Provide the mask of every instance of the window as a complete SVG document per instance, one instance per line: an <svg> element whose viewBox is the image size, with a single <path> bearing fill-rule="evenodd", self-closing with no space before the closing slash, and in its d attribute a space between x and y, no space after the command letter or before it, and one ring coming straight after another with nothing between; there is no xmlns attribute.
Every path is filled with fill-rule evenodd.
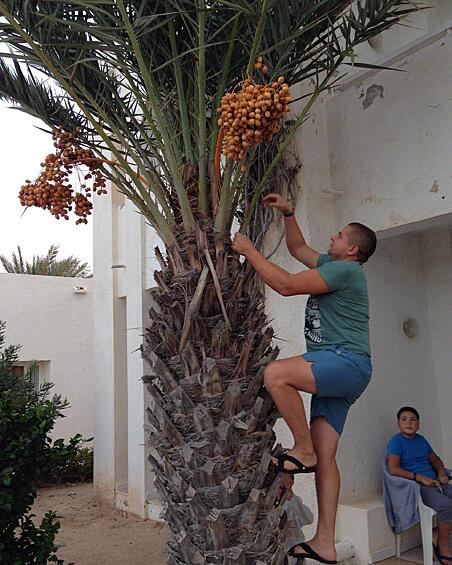
<svg viewBox="0 0 452 565"><path fill-rule="evenodd" d="M13 365L12 370L13 368L13 375L16 377L22 377L30 370L30 379L32 383L36 390L38 390L41 383L40 375L41 375L38 364L26 363L23 365Z"/></svg>
<svg viewBox="0 0 452 565"><path fill-rule="evenodd" d="M24 366L13 366L12 368L12 372L15 377L20 377L24 376Z"/></svg>
<svg viewBox="0 0 452 565"><path fill-rule="evenodd" d="M31 382L36 390L39 390L41 383L46 381L49 379L50 371L50 361L24 361L23 364L17 365L13 365L12 370L14 376L19 377L23 377L28 374Z"/></svg>
<svg viewBox="0 0 452 565"><path fill-rule="evenodd" d="M36 390L38 390L40 385L40 376L39 365L35 365L35 366L31 368L30 375L31 382L32 382Z"/></svg>

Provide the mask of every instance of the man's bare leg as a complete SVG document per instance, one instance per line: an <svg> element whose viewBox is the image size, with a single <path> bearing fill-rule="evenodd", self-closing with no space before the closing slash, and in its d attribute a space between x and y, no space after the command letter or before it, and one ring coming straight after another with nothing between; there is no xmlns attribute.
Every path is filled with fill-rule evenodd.
<svg viewBox="0 0 452 565"><path fill-rule="evenodd" d="M311 431L314 448L317 455L316 487L318 506L318 521L315 535L308 543L319 555L328 560L336 560L335 539L335 527L338 504L340 484L340 476L336 461L337 448L340 436L324 417L316 417L311 424Z"/></svg>
<svg viewBox="0 0 452 565"><path fill-rule="evenodd" d="M264 382L278 409L281 416L285 421L294 437L294 448L287 453L295 457L308 467L316 464L317 460L313 445L304 407L299 391L315 394L317 389L310 362L306 361L300 356L274 361L267 366L264 375ZM295 464L285 461L285 469L290 470L296 469Z"/></svg>

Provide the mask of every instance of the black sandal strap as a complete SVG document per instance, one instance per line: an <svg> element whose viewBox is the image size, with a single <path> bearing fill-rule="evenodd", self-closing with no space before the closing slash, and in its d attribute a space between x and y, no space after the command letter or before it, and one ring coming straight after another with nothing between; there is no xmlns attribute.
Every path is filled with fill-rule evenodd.
<svg viewBox="0 0 452 565"><path fill-rule="evenodd" d="M306 559L306 558L314 560L327 565L337 565L337 560L327 560L322 557L313 549L305 542L301 542L290 549L288 553L289 556L299 559ZM295 550L297 547L301 547L304 551L304 553L296 553Z"/></svg>
<svg viewBox="0 0 452 565"><path fill-rule="evenodd" d="M316 466L309 467L303 464L301 461L294 457L285 453L277 457L278 463L278 469L283 472L290 473L288 474L310 473L315 472ZM293 463L296 467L296 469L291 470L284 468L284 462L287 461Z"/></svg>
<svg viewBox="0 0 452 565"><path fill-rule="evenodd" d="M445 562L447 561L452 564L452 557L447 556L440 554L439 545L435 544L433 544L434 555L441 565L449 565Z"/></svg>

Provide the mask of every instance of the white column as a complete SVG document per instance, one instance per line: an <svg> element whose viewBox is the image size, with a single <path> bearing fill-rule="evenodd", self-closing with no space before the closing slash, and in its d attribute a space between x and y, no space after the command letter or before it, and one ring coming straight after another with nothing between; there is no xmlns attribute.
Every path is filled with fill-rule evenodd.
<svg viewBox="0 0 452 565"><path fill-rule="evenodd" d="M113 219L111 190L107 194L94 200L94 231L93 235L94 247L93 263L94 267L93 305L94 309L94 334L95 338L94 359L94 371L95 421L94 458L94 487L97 495L100 499L112 504L114 500L114 484L115 454L114 443L115 436L114 403L114 341L113 280L111 266L113 262Z"/></svg>
<svg viewBox="0 0 452 565"><path fill-rule="evenodd" d="M145 479L146 457L144 425L144 385L142 380L144 369L140 348L142 344L144 331L143 316L144 270L144 219L131 204L127 202L127 257L126 261L127 299L127 350L128 384L128 507L130 512L146 518L146 490Z"/></svg>

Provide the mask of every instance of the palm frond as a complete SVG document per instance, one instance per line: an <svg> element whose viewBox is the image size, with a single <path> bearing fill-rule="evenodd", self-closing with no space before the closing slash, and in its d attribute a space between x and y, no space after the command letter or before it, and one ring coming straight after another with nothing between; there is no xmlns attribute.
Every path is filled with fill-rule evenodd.
<svg viewBox="0 0 452 565"><path fill-rule="evenodd" d="M12 253L12 259L10 260L4 255L0 255L0 260L6 272L10 273L36 275L75 277L91 277L91 272L88 263L82 261L78 258L72 255L62 259L58 259L59 245L52 244L45 255L34 255L31 262L24 261L21 249L18 244L17 251Z"/></svg>
<svg viewBox="0 0 452 565"><path fill-rule="evenodd" d="M7 273L11 273L14 272L14 267L10 260L4 255L0 255L0 260L4 269Z"/></svg>
<svg viewBox="0 0 452 565"><path fill-rule="evenodd" d="M42 120L51 129L64 124L68 128L74 129L82 124L79 112L75 111L71 105L66 94L62 91L59 95L48 85L48 81L38 78L28 68L28 74L24 73L21 66L17 61L13 61L13 66L7 64L4 59L0 59L0 100L12 103L14 107Z"/></svg>
<svg viewBox="0 0 452 565"><path fill-rule="evenodd" d="M353 62L353 51L357 45L395 24L419 8L412 0L281 0L217 0L208 3L203 0L103 0L58 2L1 0L0 40L9 46L11 53L3 54L27 65L27 76L17 65L14 74L4 63L0 68L6 87L0 89L1 96L16 101L20 108L44 119L47 124L65 123L72 130L76 124L81 127L80 142L100 153L110 151L121 169L109 169L109 175L123 192L132 199L168 244L173 244L172 225L182 220L187 231L192 231L197 213L213 215L213 203L208 197L208 186L218 186L210 165L214 160L218 131L215 110L224 91L235 87L249 73L256 82L271 81L282 74L289 85L313 78L316 85L311 94L315 99L319 94L319 85L326 89L340 63ZM267 77L252 69L255 54L262 55L269 70ZM220 231L225 229L236 210L231 209L217 225ZM198 180L197 194L193 192L193 174ZM134 171L139 171L148 182L143 183ZM228 194L224 193L223 208L230 200ZM246 165L251 166L253 155L249 152ZM39 79L43 72L49 82ZM189 166L192 175L184 174ZM287 133L291 139L295 130Z"/></svg>

